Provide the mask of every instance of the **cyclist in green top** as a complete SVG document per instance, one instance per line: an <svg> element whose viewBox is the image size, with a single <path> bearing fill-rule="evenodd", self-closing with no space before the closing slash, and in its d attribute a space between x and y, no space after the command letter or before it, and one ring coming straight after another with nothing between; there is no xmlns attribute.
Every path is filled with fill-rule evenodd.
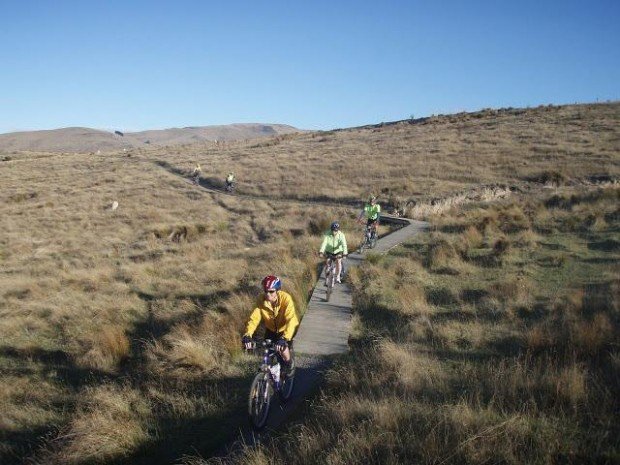
<svg viewBox="0 0 620 465"><path fill-rule="evenodd" d="M227 176L225 182L225 187L227 191L232 191L232 190L234 187L234 182L235 180L234 173L230 172Z"/></svg>
<svg viewBox="0 0 620 465"><path fill-rule="evenodd" d="M320 248L319 255L322 259L326 255L337 255L336 262L336 281L341 284L342 257L346 257L348 255L347 242L344 233L340 229L339 222L335 221L331 224L330 231L325 234L322 244Z"/></svg>
<svg viewBox="0 0 620 465"><path fill-rule="evenodd" d="M202 169L199 163L197 163L192 173L192 180L194 183L195 184L199 184L201 172L202 172Z"/></svg>
<svg viewBox="0 0 620 465"><path fill-rule="evenodd" d="M367 227L371 227L376 235L376 231L379 219L381 208L377 201L377 196L371 195L368 201L365 205L358 218L358 222L363 222L363 218L365 217L367 221L366 223Z"/></svg>

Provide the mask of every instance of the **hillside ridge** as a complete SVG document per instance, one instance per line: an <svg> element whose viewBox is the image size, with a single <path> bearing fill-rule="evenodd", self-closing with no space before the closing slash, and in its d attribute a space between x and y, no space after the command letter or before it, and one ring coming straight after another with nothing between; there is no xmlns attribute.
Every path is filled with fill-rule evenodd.
<svg viewBox="0 0 620 465"><path fill-rule="evenodd" d="M13 132L0 135L0 152L18 151L79 152L109 151L152 146L161 146L180 145L211 142L215 143L260 138L297 132L301 131L293 126L282 124L252 123L237 123L228 125L196 126L180 128L171 128L159 130L148 130L135 132L109 131L84 127L71 127L46 130Z"/></svg>

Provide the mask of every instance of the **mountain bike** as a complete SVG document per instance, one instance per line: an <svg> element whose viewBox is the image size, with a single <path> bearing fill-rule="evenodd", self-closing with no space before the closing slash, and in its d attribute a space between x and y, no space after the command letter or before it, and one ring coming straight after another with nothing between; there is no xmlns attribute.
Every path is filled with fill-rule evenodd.
<svg viewBox="0 0 620 465"><path fill-rule="evenodd" d="M329 301L335 285L337 281L336 269L337 259L342 258L344 254L336 254L326 253L327 259L325 271L325 284L327 288L326 293L326 301ZM343 271L341 268L341 275Z"/></svg>
<svg viewBox="0 0 620 465"><path fill-rule="evenodd" d="M359 247L359 253L362 253L364 248L371 248L371 249L375 247L377 242L377 237L376 226L374 227L371 225L366 225L363 238Z"/></svg>
<svg viewBox="0 0 620 465"><path fill-rule="evenodd" d="M254 378L250 388L248 403L248 410L250 422L257 429L263 428L266 424L273 395L277 393L282 401L290 399L293 390L294 382L294 376L290 375L285 375L281 369L282 359L275 347L275 342L269 339L259 342L254 342L251 352L260 344L264 350L261 364L258 372ZM289 344L292 359L294 356L292 348Z"/></svg>
<svg viewBox="0 0 620 465"><path fill-rule="evenodd" d="M225 184L225 188L226 192L230 192L229 193L233 191L235 187L234 182L230 182L226 181Z"/></svg>

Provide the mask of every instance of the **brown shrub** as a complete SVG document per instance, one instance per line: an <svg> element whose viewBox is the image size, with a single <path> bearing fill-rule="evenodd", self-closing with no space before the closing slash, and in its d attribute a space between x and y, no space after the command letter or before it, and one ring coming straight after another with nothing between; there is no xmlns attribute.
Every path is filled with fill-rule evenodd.
<svg viewBox="0 0 620 465"><path fill-rule="evenodd" d="M506 254L508 251L510 247L510 241L505 237L501 237L494 242L493 247L493 252L496 257L500 257Z"/></svg>
<svg viewBox="0 0 620 465"><path fill-rule="evenodd" d="M99 332L93 336L90 345L90 349L83 355L79 356L77 360L80 365L103 370L115 370L121 362L129 356L130 352L130 342L123 328L115 325L111 325L100 328Z"/></svg>
<svg viewBox="0 0 620 465"><path fill-rule="evenodd" d="M430 313L431 309L426 300L426 292L422 286L415 284L408 284L398 288L397 293L400 304L400 308L404 314L413 315L426 315Z"/></svg>
<svg viewBox="0 0 620 465"><path fill-rule="evenodd" d="M443 390L446 379L445 374L438 360L416 351L391 342L385 342L381 345L380 352L380 356L383 362L395 373L400 383L406 388L414 391L429 390Z"/></svg>
<svg viewBox="0 0 620 465"><path fill-rule="evenodd" d="M586 370L577 364L573 364L558 371L560 372L550 374L550 382L555 384L555 393L561 400L569 404L575 408L584 403L587 397L587 379L588 375Z"/></svg>
<svg viewBox="0 0 620 465"><path fill-rule="evenodd" d="M614 332L614 328L608 316L602 313L597 313L591 321L582 321L576 322L572 328L572 341L581 352L592 355L597 353L613 341Z"/></svg>
<svg viewBox="0 0 620 465"><path fill-rule="evenodd" d="M52 452L43 463L83 463L87 461L93 463L103 463L127 456L150 438L145 424L150 414L150 407L140 392L127 387L117 387L110 385L87 388L81 396L77 414L71 422L68 429L52 442Z"/></svg>
<svg viewBox="0 0 620 465"><path fill-rule="evenodd" d="M528 216L526 215L521 207L517 205L511 205L511 206L500 211L499 220L499 227L501 231L507 234L512 234L516 232L529 229L531 224Z"/></svg>
<svg viewBox="0 0 620 465"><path fill-rule="evenodd" d="M483 245L483 236L478 229L474 226L469 226L466 231L462 235L462 241L465 246L465 250L478 248Z"/></svg>
<svg viewBox="0 0 620 465"><path fill-rule="evenodd" d="M434 236L428 244L428 249L425 266L432 271L437 272L454 272L458 274L458 268L463 264L455 247L446 239L440 236Z"/></svg>

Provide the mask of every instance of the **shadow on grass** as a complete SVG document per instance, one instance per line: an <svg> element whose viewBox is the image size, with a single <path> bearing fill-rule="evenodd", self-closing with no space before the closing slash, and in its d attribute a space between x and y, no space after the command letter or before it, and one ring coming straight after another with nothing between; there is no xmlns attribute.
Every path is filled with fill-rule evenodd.
<svg viewBox="0 0 620 465"><path fill-rule="evenodd" d="M174 376L156 377L149 371L145 353L146 341L163 337L178 323L195 324L201 320L207 308L213 310L217 301L229 295L229 290L207 294L174 296L179 299L191 299L195 304L195 309L167 318L159 318L154 314L151 304L158 296L142 292L137 294L148 304L148 314L142 321L137 323L127 335L130 341L130 355L120 366L118 372L112 373L78 366L71 355L61 350L48 350L37 348L20 349L8 346L0 346L0 358L5 359L7 367L2 367L2 374L13 373L17 376L38 377L55 380L59 385L69 387L75 395L86 387L108 384L131 386L151 399L152 411L148 420L149 440L125 457L114 459L108 463L162 464L178 461L182 456L197 453L206 457L217 450L239 428L246 425L246 396L252 376L246 375L215 379L206 375L200 379L180 379ZM37 453L40 446L55 448L62 447L62 441L57 442L58 431L66 428L75 407L68 397L53 409L65 412L60 422L35 428L0 433L2 464L21 463L24 457ZM183 398L196 399L196 406L205 412L188 410ZM162 390L163 398L149 394L153 388ZM206 403L198 399L205 397Z"/></svg>
<svg viewBox="0 0 620 465"><path fill-rule="evenodd" d="M60 380L67 386L76 391L83 386L97 383L101 383L118 379L118 375L111 373L91 368L87 368L78 366L67 353L59 350L49 350L38 348L34 348L20 349L8 346L0 346L0 357L10 359L14 362L20 362L20 367L15 369L3 369L3 373L12 371L16 374L39 374L46 378L51 378ZM28 365L33 363L38 366L28 369Z"/></svg>
<svg viewBox="0 0 620 465"><path fill-rule="evenodd" d="M181 415L170 412L171 408L163 404L155 406L150 432L152 439L142 444L129 455L110 462L117 464L162 464L177 463L182 456L195 455L209 457L213 455L241 429L247 427L246 397L253 374L244 377L231 377L215 381L206 379L183 385L183 393L193 396L208 396L215 392L226 398L226 404L212 413ZM168 389L172 391L180 391L173 381Z"/></svg>
<svg viewBox="0 0 620 465"><path fill-rule="evenodd" d="M587 246L589 250L594 250L606 252L615 252L620 251L620 241L612 238L613 239L608 239L600 241L589 242Z"/></svg>
<svg viewBox="0 0 620 465"><path fill-rule="evenodd" d="M25 463L24 458L32 455L40 438L48 437L55 432L55 426L50 424L32 429L24 429L13 431L4 430L0 431L0 445L2 445L0 452L0 462L4 465L16 465Z"/></svg>
<svg viewBox="0 0 620 465"><path fill-rule="evenodd" d="M119 380L119 375L90 368L81 367L75 364L69 354L60 350L47 350L39 348L30 348L24 349L7 346L0 346L0 359L9 360L15 367L7 368L3 367L0 371L3 375L25 376L30 380L41 378L49 380L51 379L68 388L75 394L85 386L102 384L108 382L115 382ZM31 429L22 429L13 431L0 429L0 462L4 465L23 463L24 458L32 453L44 439L53 436L59 427L58 423L41 425ZM53 404L54 410L72 410L72 406L65 403L61 405Z"/></svg>

